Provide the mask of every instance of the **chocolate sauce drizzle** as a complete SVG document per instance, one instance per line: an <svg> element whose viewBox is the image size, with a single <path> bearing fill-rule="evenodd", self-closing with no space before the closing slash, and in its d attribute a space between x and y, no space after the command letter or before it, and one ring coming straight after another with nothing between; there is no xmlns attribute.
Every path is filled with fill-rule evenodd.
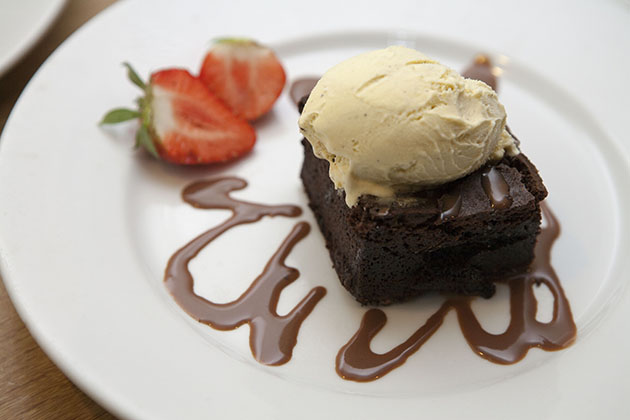
<svg viewBox="0 0 630 420"><path fill-rule="evenodd" d="M303 108L304 103L303 99L307 98L310 93L317 83L320 78L314 77L303 77L296 80L292 82L290 89L290 96L292 100L298 108L301 113L301 108Z"/></svg>
<svg viewBox="0 0 630 420"><path fill-rule="evenodd" d="M454 188L450 191L445 194L439 199L440 219L443 221L454 218L458 216L461 209L462 204L462 200L461 191L459 186Z"/></svg>
<svg viewBox="0 0 630 420"><path fill-rule="evenodd" d="M500 209L509 208L512 203L512 199L509 194L509 187L502 175L495 167L489 166L482 171L481 178L482 186L486 194L490 200L493 208ZM476 56L473 62L462 74L465 77L480 80L490 86L493 90L498 91L498 80L493 71L493 66L489 57L480 54Z"/></svg>
<svg viewBox="0 0 630 420"><path fill-rule="evenodd" d="M493 208L500 209L505 209L510 207L513 201L509 193L509 186L500 172L493 166L488 166L481 171L481 181L483 189L490 201Z"/></svg>
<svg viewBox="0 0 630 420"><path fill-rule="evenodd" d="M492 334L485 331L471 309L472 299L467 297L454 297L447 299L437 311L406 341L385 354L377 354L371 351L370 342L386 323L386 315L381 309L370 309L364 316L357 332L339 352L336 361L336 372L344 379L362 382L370 381L380 378L402 364L426 342L441 325L447 313L453 308L456 312L462 332L472 350L481 357L492 362L502 364L512 364L522 359L533 346L548 351L559 350L572 344L576 335L576 327L572 317L570 306L551 263L551 247L561 231L555 215L543 204L541 206L547 225L540 234L535 249L535 258L528 271L504 279L510 290L511 319L507 330L500 334ZM544 283L549 289L554 297L553 316L551 322L545 323L536 320L537 303L532 287Z"/></svg>
<svg viewBox="0 0 630 420"><path fill-rule="evenodd" d="M486 166L469 176L479 178L482 188L489 200L492 208L498 210L509 209L513 202L510 192L509 186L502 173L494 166ZM459 185L453 185L436 201L436 206L440 212L440 220L444 221L456 218L461 210L462 202L461 189Z"/></svg>
<svg viewBox="0 0 630 420"><path fill-rule="evenodd" d="M326 292L324 287L315 287L304 297L298 305L285 316L279 316L276 311L278 301L281 291L299 277L299 270L285 265L285 259L296 244L308 234L310 227L306 222L297 223L271 258L262 272L245 292L235 301L224 304L217 304L195 294L193 288L194 280L188 268L189 262L208 244L233 227L258 221L265 216L278 216L295 217L301 214L300 207L289 205L268 206L234 199L228 194L246 187L246 181L235 177L222 177L209 180L196 182L186 187L182 194L183 199L194 207L206 209L226 209L232 211L232 216L221 224L201 234L176 252L170 259L165 272L165 285L178 304L193 318L218 330L232 330L246 323L250 324L250 345L253 356L261 363L269 365L281 365L290 360L301 324Z"/></svg>
<svg viewBox="0 0 630 420"><path fill-rule="evenodd" d="M498 91L498 79L493 72L493 65L489 57L480 53L475 58L472 64L467 69L462 72L462 76L468 78L482 81L492 88L495 92Z"/></svg>

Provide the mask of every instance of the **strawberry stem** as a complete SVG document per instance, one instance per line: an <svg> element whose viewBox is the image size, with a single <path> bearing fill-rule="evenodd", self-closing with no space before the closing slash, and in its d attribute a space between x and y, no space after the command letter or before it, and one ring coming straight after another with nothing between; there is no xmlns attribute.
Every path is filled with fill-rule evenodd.
<svg viewBox="0 0 630 420"><path fill-rule="evenodd" d="M126 62L122 64L127 68L127 74L130 81L143 90L145 95L136 100L139 110L135 110L124 108L119 108L111 110L104 116L99 125L119 123L133 119L140 119L140 126L136 134L135 141L135 148L141 147L148 151L155 159L160 159L160 157L149 130L152 121L152 114L150 105L151 97L151 88L145 84L130 64Z"/></svg>

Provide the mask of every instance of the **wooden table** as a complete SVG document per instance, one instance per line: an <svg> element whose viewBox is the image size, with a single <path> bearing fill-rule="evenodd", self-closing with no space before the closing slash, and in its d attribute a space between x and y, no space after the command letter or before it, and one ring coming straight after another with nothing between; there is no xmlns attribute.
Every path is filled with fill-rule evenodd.
<svg viewBox="0 0 630 420"><path fill-rule="evenodd" d="M42 351L33 339L15 311L2 282L0 282L0 419L115 419L73 385ZM2 131L9 113L22 90L35 71L60 43L79 27L93 16L113 3L116 0L70 0L50 29L33 49L17 64L0 78L0 132Z"/></svg>

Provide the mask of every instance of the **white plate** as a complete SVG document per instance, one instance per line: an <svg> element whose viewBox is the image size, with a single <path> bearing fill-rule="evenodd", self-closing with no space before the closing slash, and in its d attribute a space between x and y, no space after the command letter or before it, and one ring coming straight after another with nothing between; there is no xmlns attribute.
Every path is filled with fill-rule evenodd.
<svg viewBox="0 0 630 420"><path fill-rule="evenodd" d="M330 1L308 11L309 20L296 18L303 6L289 1L273 10L262 4L219 6L146 1L117 4L87 25L61 47L28 85L5 129L0 148L0 268L13 301L37 341L69 377L99 402L121 417L138 419L251 418L395 417L560 418L624 417L630 414L625 398L630 390L629 340L630 298L627 288L629 187L628 142L621 142L628 95L621 94L629 57L617 55L610 40L625 29L622 4L604 2L596 12L577 4L572 19L561 19L563 10L545 5L550 15L536 13L536 3L520 9L494 9L480 3L480 11L467 4L417 6L411 1L390 2L391 8L368 7L355 15L352 6ZM341 380L333 370L336 351L353 334L364 311L339 286L317 228L294 249L287 261L303 275L282 293L279 312L286 311L314 285L325 285L329 292L303 324L292 361L280 367L265 367L252 360L247 341L248 327L221 333L192 321L173 301L161 283L169 255L197 234L226 217L227 212L194 210L180 200L180 189L191 181L214 174L235 174L248 180L251 186L234 196L267 203L296 203L306 209L303 219L314 225L298 177L301 160L296 109L285 93L270 114L256 125L259 139L254 153L238 162L212 169L172 168L131 152L133 126L106 132L95 125L107 109L131 103L138 92L125 78L121 62L130 60L143 75L164 66L198 67L208 39L229 34L253 36L274 47L285 64L290 78L321 73L331 65L357 52L403 42L460 69L479 51L506 55L500 96L508 111L510 125L523 141L523 148L539 168L550 192L549 203L561 221L563 233L553 250L554 264L564 284L579 329L577 342L568 350L552 353L533 349L521 363L501 367L475 356L465 342L452 313L437 334L403 366L378 381L362 384ZM204 250L191 266L198 279L197 292L218 302L235 298L255 276L296 220L278 217L234 230ZM391 321L374 341L374 350L383 352L415 329L437 302L421 300L385 309ZM507 321L505 295L501 290L495 299L475 303L485 325L496 331ZM591 39L577 30L592 19L612 31L591 31ZM612 65L593 85L584 81L600 72L602 56ZM537 31L518 24L514 16L538 21ZM200 274L211 269L214 279L231 279L228 285ZM584 60L585 49L599 60ZM595 49L587 41L599 36ZM541 294L541 307L550 304Z"/></svg>
<svg viewBox="0 0 630 420"><path fill-rule="evenodd" d="M63 8L65 0L21 0L19 1L4 1L0 3L0 76L22 57L41 37Z"/></svg>

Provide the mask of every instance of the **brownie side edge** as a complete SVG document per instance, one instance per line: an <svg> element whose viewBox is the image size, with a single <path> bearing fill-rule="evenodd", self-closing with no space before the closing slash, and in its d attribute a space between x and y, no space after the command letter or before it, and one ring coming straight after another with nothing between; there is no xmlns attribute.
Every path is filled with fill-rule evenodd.
<svg viewBox="0 0 630 420"><path fill-rule="evenodd" d="M524 155L505 159L497 166L510 186L513 203L508 209L500 210L493 209L475 176L466 177L447 188L459 188L463 198L462 209L459 216L445 221L440 219L438 210L419 200L417 205L398 206L395 202L385 206L372 198L361 198L356 206L350 208L346 206L343 192L336 191L328 175L328 162L315 157L309 143L303 139L304 159L301 175L311 208L326 242L332 262L342 284L360 303L374 305L381 305L405 300L430 291L489 297L494 293L494 282L509 273L527 267L533 258L533 249L540 224L539 200L547 194L535 168Z"/></svg>

